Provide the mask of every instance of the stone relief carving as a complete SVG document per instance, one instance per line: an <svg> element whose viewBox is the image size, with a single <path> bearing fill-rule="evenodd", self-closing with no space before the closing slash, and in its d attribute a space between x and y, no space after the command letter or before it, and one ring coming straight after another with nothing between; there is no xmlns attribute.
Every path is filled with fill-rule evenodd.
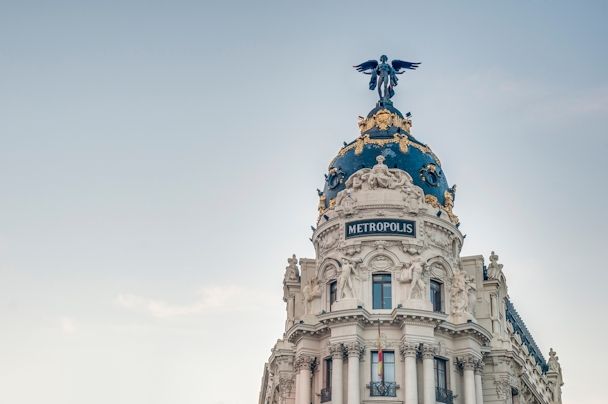
<svg viewBox="0 0 608 404"><path fill-rule="evenodd" d="M321 286L317 277L313 277L305 286L302 291L302 298L304 303L305 309L305 314L314 314L320 312L320 302L319 298L321 297Z"/></svg>
<svg viewBox="0 0 608 404"><path fill-rule="evenodd" d="M512 397L512 389L508 379L502 378L503 379L496 378L494 382L494 386L495 386L498 397L506 404L513 404Z"/></svg>
<svg viewBox="0 0 608 404"><path fill-rule="evenodd" d="M456 317L462 316L466 314L470 319L474 319L469 310L469 296L472 290L471 278L462 270L455 269L453 279L452 277L451 296L451 314Z"/></svg>
<svg viewBox="0 0 608 404"><path fill-rule="evenodd" d="M384 255L379 255L375 257L370 261L369 265L373 270L380 271L390 271L394 267L393 263L391 259Z"/></svg>
<svg viewBox="0 0 608 404"><path fill-rule="evenodd" d="M468 356L461 357L457 357L456 359L456 363L457 367L461 370L474 370L477 365L479 361L478 359L471 355L466 355Z"/></svg>
<svg viewBox="0 0 608 404"><path fill-rule="evenodd" d="M316 363L316 357L307 355L299 354L294 362L294 368L297 372L301 369L303 368L308 369L313 369Z"/></svg>
<svg viewBox="0 0 608 404"><path fill-rule="evenodd" d="M493 250L489 258L491 262L490 263L487 268L487 275L489 279L494 279L498 280L502 274L502 272L503 264L498 264L497 262L499 258L499 256L495 254Z"/></svg>
<svg viewBox="0 0 608 404"><path fill-rule="evenodd" d="M279 382L279 393L280 403L283 404L291 397L292 390L295 383L295 375L281 375Z"/></svg>
<svg viewBox="0 0 608 404"><path fill-rule="evenodd" d="M329 354L335 359L339 359L343 358L345 354L345 350L343 345L340 343L335 343L333 344L329 344L328 347Z"/></svg>
<svg viewBox="0 0 608 404"><path fill-rule="evenodd" d="M426 289L425 273L428 264L419 257L415 257L410 261L406 263L398 279L401 283L410 284L408 296L409 299L415 299L424 300Z"/></svg>
<svg viewBox="0 0 608 404"><path fill-rule="evenodd" d="M400 352L403 357L416 357L418 352L419 344L417 343L407 342L403 342L400 346Z"/></svg>
<svg viewBox="0 0 608 404"><path fill-rule="evenodd" d="M342 299L351 298L359 299L359 283L361 279L361 275L357 266L358 264L362 263L362 259L355 260L351 260L343 256L342 261L342 267L338 269L338 300Z"/></svg>
<svg viewBox="0 0 608 404"><path fill-rule="evenodd" d="M298 267L297 265L298 261L295 254L293 254L292 257L287 259L289 265L286 267L286 271L284 279L287 282L298 282L299 280L299 272Z"/></svg>
<svg viewBox="0 0 608 404"><path fill-rule="evenodd" d="M338 244L340 237L339 226L335 226L325 231L319 236L317 240L318 246L318 250L320 254L323 254L329 250L336 247Z"/></svg>
<svg viewBox="0 0 608 404"><path fill-rule="evenodd" d="M436 356L437 352L437 346L430 344L426 343L422 343L424 344L420 344L420 353L423 359L432 359Z"/></svg>

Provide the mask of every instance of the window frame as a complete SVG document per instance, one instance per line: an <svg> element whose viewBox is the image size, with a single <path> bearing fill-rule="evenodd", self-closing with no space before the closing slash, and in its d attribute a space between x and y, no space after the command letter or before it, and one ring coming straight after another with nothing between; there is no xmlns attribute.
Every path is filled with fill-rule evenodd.
<svg viewBox="0 0 608 404"><path fill-rule="evenodd" d="M324 384L325 388L332 388L333 359L330 357L325 359L325 377Z"/></svg>
<svg viewBox="0 0 608 404"><path fill-rule="evenodd" d="M435 357L434 360L434 368L433 368L435 384L435 388L442 388L450 391L449 385L448 370L449 369L448 364L448 360L440 357ZM443 376L444 386L440 386L438 382L439 380L439 370L437 364L442 362L443 366Z"/></svg>
<svg viewBox="0 0 608 404"><path fill-rule="evenodd" d="M373 273L371 285L372 289L372 310L392 310L393 296L392 297L393 291L392 285L393 281L391 273L381 272L383 273ZM380 303L381 307L375 307L376 298L375 288L376 285L380 285ZM385 307L385 301L387 297L385 294L385 285L389 285L389 307ZM374 278L378 276L386 277L377 283Z"/></svg>
<svg viewBox="0 0 608 404"><path fill-rule="evenodd" d="M433 312L445 313L444 306L444 284L440 281L435 279L431 279L429 283L429 297L432 307ZM434 292L433 285L437 285L437 292L435 295L439 295L439 300L433 298ZM439 310L436 309L436 304L438 304Z"/></svg>
<svg viewBox="0 0 608 404"><path fill-rule="evenodd" d="M377 377L377 368L378 360L377 362L378 354L378 350L371 350L370 353L370 361L371 365L370 367L371 377L370 381L375 382L379 382L378 380L374 380L374 376ZM384 366L383 380L380 381L390 383L396 383L396 361L395 352L392 350L383 350L383 356L386 356L386 354L392 354L393 359L392 366L393 364L392 370L393 374L392 375L393 381L387 381L385 375L386 370L386 366ZM376 356L376 362L374 362L374 353ZM374 372L374 363L376 367ZM386 364L386 360L383 362Z"/></svg>
<svg viewBox="0 0 608 404"><path fill-rule="evenodd" d="M329 282L328 287L329 306L329 310L331 313L332 306L337 300L338 296L337 287L337 280L336 280Z"/></svg>

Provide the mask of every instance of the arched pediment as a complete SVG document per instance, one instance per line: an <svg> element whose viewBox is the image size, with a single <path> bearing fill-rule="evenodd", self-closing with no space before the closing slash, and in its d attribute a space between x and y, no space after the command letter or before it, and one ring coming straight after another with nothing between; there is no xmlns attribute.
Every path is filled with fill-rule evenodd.
<svg viewBox="0 0 608 404"><path fill-rule="evenodd" d="M444 258L440 256L427 259L427 263L431 277L441 279L450 279L454 276L454 272L449 262Z"/></svg>
<svg viewBox="0 0 608 404"><path fill-rule="evenodd" d="M321 283L325 283L330 280L338 278L337 277L338 268L342 266L342 265L338 259L332 257L328 257L323 260L319 266L317 272L317 277Z"/></svg>
<svg viewBox="0 0 608 404"><path fill-rule="evenodd" d="M399 270L403 267L404 263L402 263L397 255L390 251L385 249L376 249L367 254L363 259L362 268L372 272L383 271L390 272L395 270Z"/></svg>

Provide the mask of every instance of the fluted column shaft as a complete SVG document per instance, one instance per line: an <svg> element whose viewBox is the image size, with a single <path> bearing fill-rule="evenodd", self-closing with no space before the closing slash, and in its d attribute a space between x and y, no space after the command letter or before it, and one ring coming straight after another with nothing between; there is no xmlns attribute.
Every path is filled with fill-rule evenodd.
<svg viewBox="0 0 608 404"><path fill-rule="evenodd" d="M418 404L417 377L417 373L416 360L418 344L405 342L401 346L401 353L404 358L404 368L405 380L404 384L405 404Z"/></svg>
<svg viewBox="0 0 608 404"><path fill-rule="evenodd" d="M333 344L329 346L330 353L332 354L332 385L331 400L332 404L344 404L343 393L343 365L344 349L342 344Z"/></svg>
<svg viewBox="0 0 608 404"><path fill-rule="evenodd" d="M483 398L482 377L482 373L486 364L482 360L478 360L476 363L474 372L475 382L476 400L476 404L483 404Z"/></svg>
<svg viewBox="0 0 608 404"><path fill-rule="evenodd" d="M358 342L344 344L348 354L348 391L347 404L361 404L360 395L360 373L359 369L360 363L360 358L364 350L363 346Z"/></svg>
<svg viewBox="0 0 608 404"><path fill-rule="evenodd" d="M423 404L435 404L436 400L434 370L434 360L436 352L436 347L429 344L422 344L420 349L421 349L423 360Z"/></svg>

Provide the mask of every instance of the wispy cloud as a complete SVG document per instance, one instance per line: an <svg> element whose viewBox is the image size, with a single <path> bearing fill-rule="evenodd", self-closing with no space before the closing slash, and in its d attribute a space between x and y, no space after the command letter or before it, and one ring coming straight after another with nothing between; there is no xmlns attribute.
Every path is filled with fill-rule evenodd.
<svg viewBox="0 0 608 404"><path fill-rule="evenodd" d="M185 305L172 304L164 301L131 294L120 294L116 299L117 304L129 310L150 314L156 317L164 318L202 313L207 311L220 309L223 311L242 311L252 307L248 304L244 304L244 302L250 302L263 303L268 300L268 296L259 291L234 285L227 286L215 286L203 288L202 293L202 299Z"/></svg>

